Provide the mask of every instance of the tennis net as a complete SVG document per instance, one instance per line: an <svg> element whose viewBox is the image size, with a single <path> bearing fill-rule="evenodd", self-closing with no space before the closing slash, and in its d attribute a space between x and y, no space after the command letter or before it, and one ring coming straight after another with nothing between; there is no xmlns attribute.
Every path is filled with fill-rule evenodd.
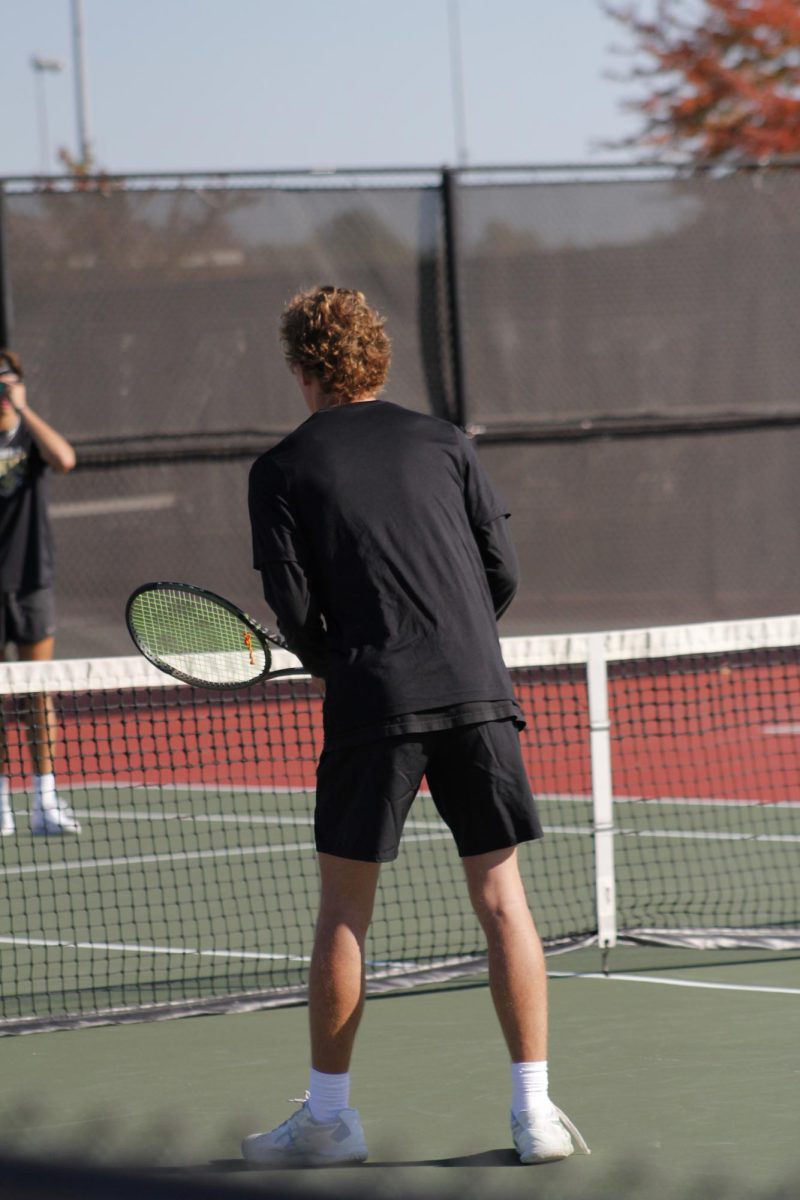
<svg viewBox="0 0 800 1200"><path fill-rule="evenodd" d="M0 841L0 1033L287 1002L303 997L318 893L312 831L314 768L320 742L321 704L306 678L287 678L236 693L202 692L177 684L138 657L0 666L0 694L14 825ZM521 850L521 864L543 940L552 949L595 941L608 950L618 939L719 946L800 947L800 617L673 628L504 640L503 648L527 722L522 745L547 837ZM393 987L483 966L483 939L469 908L456 853L428 795L421 794L411 812L398 862L384 867L368 950L370 988ZM31 835L29 726L42 723L42 695L48 695L58 733L55 764L58 789L82 824L80 836Z"/></svg>

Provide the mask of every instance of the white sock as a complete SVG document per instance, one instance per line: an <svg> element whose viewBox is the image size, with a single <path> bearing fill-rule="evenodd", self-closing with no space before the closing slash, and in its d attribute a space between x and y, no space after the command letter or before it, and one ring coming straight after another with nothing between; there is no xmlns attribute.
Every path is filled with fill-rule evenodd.
<svg viewBox="0 0 800 1200"><path fill-rule="evenodd" d="M0 812L9 811L11 807L10 778L6 775L0 775Z"/></svg>
<svg viewBox="0 0 800 1200"><path fill-rule="evenodd" d="M311 1067L310 1074L308 1106L313 1119L317 1121L333 1121L340 1111L349 1106L350 1073L332 1074L321 1073Z"/></svg>
<svg viewBox="0 0 800 1200"><path fill-rule="evenodd" d="M56 810L57 802L54 773L46 774L33 776L33 788L34 808L44 812Z"/></svg>
<svg viewBox="0 0 800 1200"><path fill-rule="evenodd" d="M550 1105L548 1094L548 1061L543 1061L512 1063L512 1094L511 1109L514 1114Z"/></svg>

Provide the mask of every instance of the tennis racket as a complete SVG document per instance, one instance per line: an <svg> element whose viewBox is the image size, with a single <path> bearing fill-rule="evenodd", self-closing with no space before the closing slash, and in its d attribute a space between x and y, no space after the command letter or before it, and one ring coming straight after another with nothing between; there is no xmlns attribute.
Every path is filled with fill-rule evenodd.
<svg viewBox="0 0 800 1200"><path fill-rule="evenodd" d="M157 582L142 585L131 594L126 605L126 624L137 649L156 667L182 681L198 687L232 689L250 686L264 679L307 674L301 667L272 671L271 646L286 648L282 639L266 630L230 602L211 592L191 584Z"/></svg>

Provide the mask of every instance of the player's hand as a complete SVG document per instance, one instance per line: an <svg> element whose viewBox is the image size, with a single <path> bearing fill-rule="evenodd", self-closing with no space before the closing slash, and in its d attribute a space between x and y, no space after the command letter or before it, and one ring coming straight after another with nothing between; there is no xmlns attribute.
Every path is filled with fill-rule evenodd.
<svg viewBox="0 0 800 1200"><path fill-rule="evenodd" d="M15 411L19 413L23 411L27 406L26 387L22 382L10 382L6 384L9 400Z"/></svg>

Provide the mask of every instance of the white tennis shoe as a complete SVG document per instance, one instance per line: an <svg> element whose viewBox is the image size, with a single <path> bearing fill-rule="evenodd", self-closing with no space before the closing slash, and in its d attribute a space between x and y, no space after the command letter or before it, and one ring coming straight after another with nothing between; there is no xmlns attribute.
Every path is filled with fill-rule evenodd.
<svg viewBox="0 0 800 1200"><path fill-rule="evenodd" d="M243 1158L249 1162L285 1166L325 1166L364 1162L367 1158L368 1152L358 1112L351 1108L342 1109L332 1121L318 1122L313 1119L306 1100L298 1111L272 1131L248 1136L243 1141L241 1147Z"/></svg>
<svg viewBox="0 0 800 1200"><path fill-rule="evenodd" d="M44 808L36 804L31 813L31 834L45 836L69 834L80 834L81 826L69 806L61 799L57 798L53 807Z"/></svg>
<svg viewBox="0 0 800 1200"><path fill-rule="evenodd" d="M15 831L15 822L13 810L10 805L0 804L0 836L11 836Z"/></svg>
<svg viewBox="0 0 800 1200"><path fill-rule="evenodd" d="M562 1160L577 1150L585 1154L591 1154L590 1149L577 1128L563 1112L551 1104L549 1109L538 1111L523 1111L518 1114L511 1112L511 1129L515 1147L523 1164L535 1164Z"/></svg>

